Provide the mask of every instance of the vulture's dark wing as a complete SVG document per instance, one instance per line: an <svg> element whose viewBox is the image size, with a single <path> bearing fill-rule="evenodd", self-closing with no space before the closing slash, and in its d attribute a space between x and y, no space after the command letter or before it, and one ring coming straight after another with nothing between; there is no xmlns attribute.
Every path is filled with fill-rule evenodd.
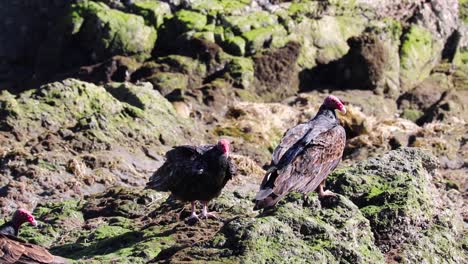
<svg viewBox="0 0 468 264"><path fill-rule="evenodd" d="M189 177L195 175L200 174L205 170L206 166L205 162L201 158L204 153L214 147L214 145L206 145L198 147L192 146L178 146L174 148L166 153L166 161L152 176L147 184L147 187L162 191L169 191L170 187L176 185L181 181L183 181L185 176Z"/></svg>
<svg viewBox="0 0 468 264"><path fill-rule="evenodd" d="M313 141L305 147L303 152L297 155L291 163L281 169L268 171L262 184L259 192L256 198L258 200L263 200L264 208L273 205L286 194L292 191L297 191L305 193L315 190L318 186L338 164L341 160L346 141L346 137L344 128L338 125L331 129L322 133L315 137Z"/></svg>
<svg viewBox="0 0 468 264"><path fill-rule="evenodd" d="M70 263L69 261L60 257L55 256L49 253L45 248L32 244L26 243L19 239L15 237L6 235L0 235L0 262L3 263Z"/></svg>
<svg viewBox="0 0 468 264"><path fill-rule="evenodd" d="M299 140L304 137L304 136L310 129L310 125L307 123L301 123L287 130L283 136L280 143L275 149L272 156L272 163L274 164L278 164L281 158L285 153L288 149L289 149Z"/></svg>
<svg viewBox="0 0 468 264"><path fill-rule="evenodd" d="M326 119L324 119L320 116L319 116L308 122L300 124L288 130L283 137L280 143L274 151L272 158L273 165L280 169L290 164L294 160L296 156L304 150L304 148L314 141L320 134L333 128L337 124Z"/></svg>

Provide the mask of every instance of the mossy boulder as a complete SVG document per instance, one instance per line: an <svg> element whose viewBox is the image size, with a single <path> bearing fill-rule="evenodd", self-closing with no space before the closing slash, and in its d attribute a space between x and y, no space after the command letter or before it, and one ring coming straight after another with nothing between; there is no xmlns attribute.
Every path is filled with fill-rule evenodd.
<svg viewBox="0 0 468 264"><path fill-rule="evenodd" d="M0 106L2 104L1 135L12 133L19 135L17 139L2 141L9 148L5 155L16 161L2 166L2 173L9 181L4 183L7 196L2 198L3 210L15 206L13 193L17 193L16 185L21 184L14 175L21 173L29 175L28 184L21 190L26 199L22 201L27 204L34 203L42 194L51 197L75 197L100 191L110 185L118 183L134 185L142 184L159 165L158 159L170 146L185 143L189 140L199 140L202 132L195 123L178 115L169 101L165 98L148 83L142 83L135 85L128 83L113 83L104 87L72 79L67 79L61 82L50 83L35 90L29 90L15 96L4 90L0 96Z"/></svg>
<svg viewBox="0 0 468 264"><path fill-rule="evenodd" d="M98 3L90 1L84 1L73 5L70 12L69 17L73 27L72 34L76 35L83 46L93 53L94 60L99 61L114 55L132 55L142 60L149 57L156 41L157 35L156 30L151 26L146 26L143 17L136 15L122 12L122 11L111 9L103 3Z"/></svg>
<svg viewBox="0 0 468 264"><path fill-rule="evenodd" d="M441 219L435 216L445 214L437 208L442 198L432 183L432 178L439 164L437 159L428 152L414 148L405 148L398 150L392 151L379 158L371 158L352 167L338 170L330 177L330 188L348 197L358 206L365 217L370 221L370 225L376 239L376 243L384 253L390 252L395 255L395 259L403 259L404 263L419 262L431 262L442 259L460 259L464 257L459 229L461 229L459 216L454 216L455 227L449 227L448 219ZM431 253L426 255L417 251L414 247L425 247L421 244L426 245ZM448 239L434 240L430 239L441 236L449 236L452 241L447 245ZM447 246L451 250L446 250ZM411 250L415 250L412 255Z"/></svg>
<svg viewBox="0 0 468 264"><path fill-rule="evenodd" d="M170 6L168 3L157 1L143 0L135 1L130 8L133 12L141 16L145 19L146 24L158 28L164 23L164 19L171 17L172 14Z"/></svg>
<svg viewBox="0 0 468 264"><path fill-rule="evenodd" d="M176 29L177 30L181 32L185 32L190 30L194 30L199 31L203 29L207 23L207 16L201 13L183 9L174 14L174 21Z"/></svg>
<svg viewBox="0 0 468 264"><path fill-rule="evenodd" d="M440 55L438 55L442 48L442 43L434 37L430 31L421 26L415 25L411 25L405 34L403 34L400 51L400 77L401 87L403 91L410 90L427 77L428 77L432 69L438 61Z"/></svg>

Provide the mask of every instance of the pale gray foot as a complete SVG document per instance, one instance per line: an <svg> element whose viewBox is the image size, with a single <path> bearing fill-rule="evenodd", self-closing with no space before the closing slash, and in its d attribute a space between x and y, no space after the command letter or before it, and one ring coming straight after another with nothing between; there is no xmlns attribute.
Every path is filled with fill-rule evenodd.
<svg viewBox="0 0 468 264"><path fill-rule="evenodd" d="M194 202L191 202L191 215L185 219L188 222L196 222L200 220L197 214L196 213L196 201L192 201Z"/></svg>
<svg viewBox="0 0 468 264"><path fill-rule="evenodd" d="M318 194L320 198L327 197L336 197L336 194L329 190L324 190L324 184L320 184L318 190Z"/></svg>
<svg viewBox="0 0 468 264"><path fill-rule="evenodd" d="M203 219L207 219L209 218L219 220L219 217L215 214L211 212L208 212L207 205L208 205L208 201L202 201L203 207L202 213L201 213L200 217Z"/></svg>

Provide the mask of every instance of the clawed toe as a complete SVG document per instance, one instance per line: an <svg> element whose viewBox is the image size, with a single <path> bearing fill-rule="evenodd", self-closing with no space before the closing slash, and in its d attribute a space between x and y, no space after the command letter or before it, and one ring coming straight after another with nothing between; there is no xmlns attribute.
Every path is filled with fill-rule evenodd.
<svg viewBox="0 0 468 264"><path fill-rule="evenodd" d="M219 220L219 218L216 214L208 212L204 213L202 213L201 216L202 219L207 219L211 218L212 219Z"/></svg>
<svg viewBox="0 0 468 264"><path fill-rule="evenodd" d="M184 220L189 223L195 223L199 221L200 221L200 219L197 214L192 214Z"/></svg>
<svg viewBox="0 0 468 264"><path fill-rule="evenodd" d="M336 197L336 194L329 190L325 190L327 191L324 191L320 193L319 192L319 196L320 198L327 197Z"/></svg>

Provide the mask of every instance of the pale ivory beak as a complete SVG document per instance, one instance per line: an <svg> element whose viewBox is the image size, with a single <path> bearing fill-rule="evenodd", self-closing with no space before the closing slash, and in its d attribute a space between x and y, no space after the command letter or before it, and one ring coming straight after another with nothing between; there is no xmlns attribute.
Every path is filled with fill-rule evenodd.
<svg viewBox="0 0 468 264"><path fill-rule="evenodd" d="M35 220L31 222L32 225L36 227L37 225L37 221Z"/></svg>
<svg viewBox="0 0 468 264"><path fill-rule="evenodd" d="M345 115L347 111L345 107L343 106L341 110L338 110L344 115Z"/></svg>

